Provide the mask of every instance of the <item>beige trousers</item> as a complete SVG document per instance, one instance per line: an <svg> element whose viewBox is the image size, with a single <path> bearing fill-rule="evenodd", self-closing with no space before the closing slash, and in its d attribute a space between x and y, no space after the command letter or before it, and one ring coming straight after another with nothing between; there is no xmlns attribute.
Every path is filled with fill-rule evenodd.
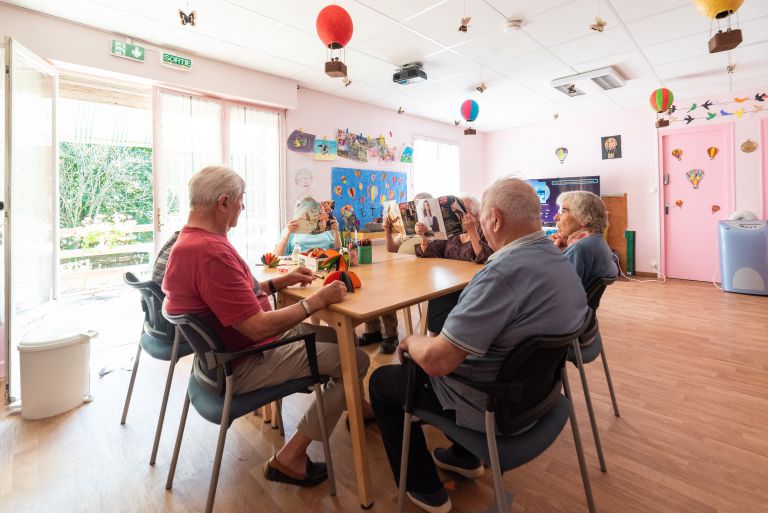
<svg viewBox="0 0 768 513"><path fill-rule="evenodd" d="M261 355L248 358L234 369L235 385L235 395L258 389L278 385L292 379L309 376L310 372L304 342L298 341L268 351ZM282 335L279 339L315 332L318 365L320 374L332 378L323 389L323 397L326 422L330 432L337 423L346 405L342 376L335 330L329 327L301 323ZM314 400L298 423L297 431L311 439L318 441L322 440L316 404ZM370 361L368 354L356 347L359 379L362 394L362 379L366 376Z"/></svg>

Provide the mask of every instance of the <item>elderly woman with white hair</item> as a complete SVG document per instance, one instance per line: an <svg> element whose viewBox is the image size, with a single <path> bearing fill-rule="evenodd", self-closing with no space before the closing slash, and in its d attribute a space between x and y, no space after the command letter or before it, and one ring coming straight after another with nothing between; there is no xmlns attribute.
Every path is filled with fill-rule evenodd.
<svg viewBox="0 0 768 513"><path fill-rule="evenodd" d="M555 218L558 231L550 237L575 267L586 290L597 278L612 278L617 276L618 272L613 254L603 237L603 233L608 225L606 208L599 196L587 191L570 191L562 194L557 198L559 210Z"/></svg>
<svg viewBox="0 0 768 513"><path fill-rule="evenodd" d="M415 228L416 234L422 237L420 245L415 246L416 257L433 258L443 258L468 261L483 264L493 252L489 246L482 232L479 222L480 202L475 196L467 194L460 194L459 198L466 208L466 212L461 219L463 233L450 237L446 240L428 240L425 236L430 228L422 223L417 223ZM461 291L458 291L429 301L428 312L428 330L434 334L440 333L446 318L458 301Z"/></svg>

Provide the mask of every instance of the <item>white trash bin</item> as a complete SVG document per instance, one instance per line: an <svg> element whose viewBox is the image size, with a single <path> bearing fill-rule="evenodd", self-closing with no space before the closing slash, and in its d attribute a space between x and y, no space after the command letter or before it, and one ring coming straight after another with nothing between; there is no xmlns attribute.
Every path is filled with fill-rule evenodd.
<svg viewBox="0 0 768 513"><path fill-rule="evenodd" d="M61 331L41 331L28 334L18 345L20 356L21 402L21 416L25 419L41 419L62 413L90 400L90 381L89 376L90 340L98 334L91 331L81 332Z"/></svg>

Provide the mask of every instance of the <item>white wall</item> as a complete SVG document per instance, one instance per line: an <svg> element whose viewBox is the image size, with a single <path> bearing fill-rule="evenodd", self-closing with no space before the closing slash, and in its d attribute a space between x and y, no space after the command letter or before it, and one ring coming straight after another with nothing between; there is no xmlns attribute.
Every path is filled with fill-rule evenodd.
<svg viewBox="0 0 768 513"><path fill-rule="evenodd" d="M487 134L485 139L486 177L488 183L505 174L518 173L527 178L541 178L592 175L600 175L602 194L628 194L628 230L636 230L636 271L652 272L651 260L659 261L659 210L658 134L664 131L655 129L655 115L649 107L592 116L584 119L563 119L546 123ZM768 117L767 113L745 114L739 119L734 116L718 117L710 121L697 120L689 126L699 126L703 123L735 123L736 208L751 210L761 215L761 196L766 193L761 181L761 167L760 150L747 155L738 148L748 137L764 146L768 141L760 141L760 119ZM707 99L714 101L731 99L735 97L753 97L756 91L768 92L768 87L763 89L718 94L692 99L676 99L675 104L679 110L674 114L681 120L692 103L700 105ZM602 160L600 137L618 134L622 136L622 159ZM566 146L570 152L563 165L555 156L555 148ZM685 126L683 122L671 123L670 130ZM746 109L750 109L753 102L745 102ZM695 116L704 116L700 107Z"/></svg>

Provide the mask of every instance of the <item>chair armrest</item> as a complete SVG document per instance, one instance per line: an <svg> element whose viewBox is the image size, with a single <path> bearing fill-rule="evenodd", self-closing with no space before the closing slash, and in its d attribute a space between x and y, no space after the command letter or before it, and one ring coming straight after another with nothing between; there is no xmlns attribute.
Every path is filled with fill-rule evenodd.
<svg viewBox="0 0 768 513"><path fill-rule="evenodd" d="M413 361L408 352L404 352L402 355L403 361L403 365L405 366L407 375L405 403L404 406L406 413L413 413L413 402L415 390L416 373L419 368L418 364Z"/></svg>
<svg viewBox="0 0 768 513"><path fill-rule="evenodd" d="M320 382L319 367L318 367L315 341L316 333L310 333L308 334L295 336L286 338L234 352L218 352L210 351L205 354L205 362L208 368L212 369L218 366L243 357L261 354L267 351L298 341L304 341L305 349L307 353L311 374L315 382Z"/></svg>

